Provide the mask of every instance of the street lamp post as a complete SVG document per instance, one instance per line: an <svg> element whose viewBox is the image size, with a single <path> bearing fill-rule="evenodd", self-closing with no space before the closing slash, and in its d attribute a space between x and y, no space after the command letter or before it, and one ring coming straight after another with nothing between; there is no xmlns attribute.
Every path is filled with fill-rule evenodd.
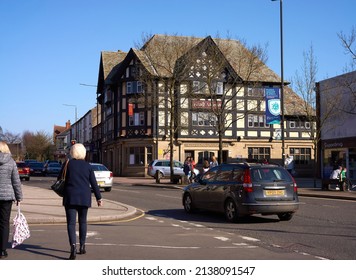
<svg viewBox="0 0 356 280"><path fill-rule="evenodd" d="M283 64L284 66L283 57L283 0L270 0L273 1L279 1L280 3L280 39L281 59L281 89L280 93L281 109L281 131L282 151L282 163L284 166L285 154L285 145L284 124L284 71Z"/></svg>
<svg viewBox="0 0 356 280"><path fill-rule="evenodd" d="M61 104L65 106L75 107L75 122L77 122L77 106L76 105L66 104Z"/></svg>

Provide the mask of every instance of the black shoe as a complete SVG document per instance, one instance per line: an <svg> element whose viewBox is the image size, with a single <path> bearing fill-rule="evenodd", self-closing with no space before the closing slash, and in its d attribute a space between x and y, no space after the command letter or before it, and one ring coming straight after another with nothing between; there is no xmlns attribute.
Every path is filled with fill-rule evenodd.
<svg viewBox="0 0 356 280"><path fill-rule="evenodd" d="M86 254L86 252L85 245L80 245L79 255L80 254Z"/></svg>
<svg viewBox="0 0 356 280"><path fill-rule="evenodd" d="M6 250L1 250L0 257L2 259L9 257L8 256L8 254Z"/></svg>
<svg viewBox="0 0 356 280"><path fill-rule="evenodd" d="M71 252L69 258L69 260L75 260L76 258L76 245L74 244L72 245L71 246Z"/></svg>

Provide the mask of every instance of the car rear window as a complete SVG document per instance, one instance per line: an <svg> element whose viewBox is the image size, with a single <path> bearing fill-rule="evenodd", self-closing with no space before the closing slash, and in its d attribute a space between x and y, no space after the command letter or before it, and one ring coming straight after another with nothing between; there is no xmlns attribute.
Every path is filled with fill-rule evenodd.
<svg viewBox="0 0 356 280"><path fill-rule="evenodd" d="M17 163L17 167L22 167L20 168L27 167L26 163Z"/></svg>
<svg viewBox="0 0 356 280"><path fill-rule="evenodd" d="M259 168L253 169L252 168L251 177L253 181L271 181L280 180L289 181L292 179L291 178L287 171L281 168L274 168L267 167L263 168Z"/></svg>
<svg viewBox="0 0 356 280"><path fill-rule="evenodd" d="M108 169L103 165L91 165L93 170L96 171L108 171Z"/></svg>

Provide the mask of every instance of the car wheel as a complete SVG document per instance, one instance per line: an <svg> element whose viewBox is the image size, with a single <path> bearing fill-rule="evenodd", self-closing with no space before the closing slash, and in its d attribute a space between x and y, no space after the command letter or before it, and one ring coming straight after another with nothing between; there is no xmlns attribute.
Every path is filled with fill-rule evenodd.
<svg viewBox="0 0 356 280"><path fill-rule="evenodd" d="M187 213L191 213L194 212L194 208L192 199L191 195L187 193L187 194L184 195L183 201L184 209Z"/></svg>
<svg viewBox="0 0 356 280"><path fill-rule="evenodd" d="M111 187L108 187L104 188L105 192L110 192L111 191Z"/></svg>
<svg viewBox="0 0 356 280"><path fill-rule="evenodd" d="M228 222L236 222L238 218L238 210L235 203L232 199L228 199L225 204L224 211L225 209L225 216Z"/></svg>
<svg viewBox="0 0 356 280"><path fill-rule="evenodd" d="M24 179L27 181L29 181L31 179L28 177Z"/></svg>
<svg viewBox="0 0 356 280"><path fill-rule="evenodd" d="M293 213L281 213L283 214L278 214L279 219L282 221L288 221L292 219L293 215Z"/></svg>

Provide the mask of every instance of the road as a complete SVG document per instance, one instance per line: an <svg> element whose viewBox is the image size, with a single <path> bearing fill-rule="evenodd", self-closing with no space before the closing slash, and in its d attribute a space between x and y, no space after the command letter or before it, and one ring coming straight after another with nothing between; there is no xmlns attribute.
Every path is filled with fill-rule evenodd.
<svg viewBox="0 0 356 280"><path fill-rule="evenodd" d="M134 206L141 210L142 214L129 220L105 224L93 224L88 226L87 254L78 258L83 259L141 260L146 259L154 260L161 259L194 260L211 259L222 260L226 259L279 260L313 260L323 259L356 260L356 202L349 201L300 197L301 204L300 208L291 221L281 223L276 216L256 216L243 220L236 224L226 223L223 215L206 212L200 212L186 215L181 204L181 191L176 189L139 186L114 185L111 192L103 193L104 198L117 201ZM65 225L40 225L31 227L32 237L17 250L11 250L11 259L67 259L69 247ZM48 178L33 178L25 184L48 188Z"/></svg>

